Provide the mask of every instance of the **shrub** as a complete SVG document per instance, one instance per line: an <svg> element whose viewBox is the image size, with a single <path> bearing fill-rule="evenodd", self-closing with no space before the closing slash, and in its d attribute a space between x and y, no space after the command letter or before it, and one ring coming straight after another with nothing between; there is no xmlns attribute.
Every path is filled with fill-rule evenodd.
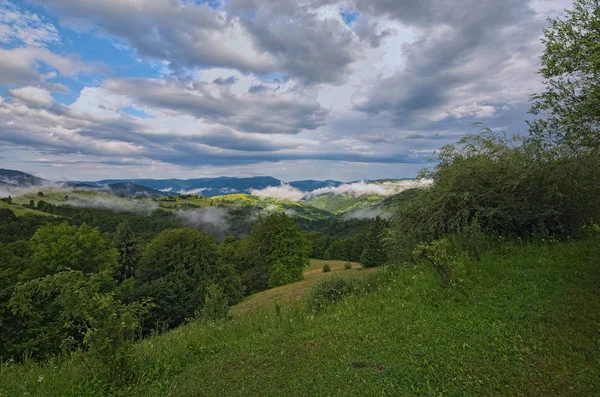
<svg viewBox="0 0 600 397"><path fill-rule="evenodd" d="M324 264L323 267L323 273L331 272L331 268L329 264Z"/></svg>
<svg viewBox="0 0 600 397"><path fill-rule="evenodd" d="M344 267L346 271L347 270L348 270L352 268L352 264L348 263L346 263Z"/></svg>
<svg viewBox="0 0 600 397"><path fill-rule="evenodd" d="M478 134L464 136L457 144L443 147L437 156L439 162L433 172L425 172L421 175L434 180L433 185L423 190L416 196L402 203L397 209L388 242L397 261L410 260L410 255L419 243L428 242L454 234L461 234L475 222L484 235L530 239L541 235L562 238L574 237L584 224L600 219L600 208L596 204L596 199L600 194L600 153L579 157L554 156L531 144L508 138L480 125L483 130Z"/></svg>
<svg viewBox="0 0 600 397"><path fill-rule="evenodd" d="M441 277L444 284L450 287L452 286L452 262L449 253L450 247L450 243L448 239L444 238L439 240L434 241L428 244L419 244L415 249L413 253L414 257L418 260L422 260L431 264Z"/></svg>
<svg viewBox="0 0 600 397"><path fill-rule="evenodd" d="M213 284L207 288L204 306L202 313L205 320L215 321L219 319L225 318L229 310L228 300L228 296L224 293L223 288Z"/></svg>
<svg viewBox="0 0 600 397"><path fill-rule="evenodd" d="M343 278L334 276L321 280L314 285L310 291L307 298L307 304L309 309L315 311L319 311L328 305L339 301L353 292L357 286L354 280L350 280Z"/></svg>

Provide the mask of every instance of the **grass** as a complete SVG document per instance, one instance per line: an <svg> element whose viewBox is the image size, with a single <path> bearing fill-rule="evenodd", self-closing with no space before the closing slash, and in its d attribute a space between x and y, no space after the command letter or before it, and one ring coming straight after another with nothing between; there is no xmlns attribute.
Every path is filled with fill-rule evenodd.
<svg viewBox="0 0 600 397"><path fill-rule="evenodd" d="M378 285L374 292L349 297L317 315L294 306L283 309L278 317L273 311L261 311L214 324L194 322L163 335L155 336L136 344L132 350L129 365L136 378L133 382L111 390L98 375L85 368L82 354L41 365L32 362L19 365L7 364L0 366L0 391L2 396L32 395L49 396L208 396L218 395L369 396L394 395L463 396L596 396L600 387L600 245L598 239L539 246L503 246L478 261L465 260L455 289L444 288L435 272L427 267L409 266L376 273L371 280ZM317 270L323 265L312 263Z"/></svg>
<svg viewBox="0 0 600 397"><path fill-rule="evenodd" d="M364 269L357 263L352 263L353 268L349 270L344 270L344 265L350 262L344 261L328 261L311 259L309 265L304 273L304 280L264 291L248 297L230 309L230 313L235 317L246 315L253 314L261 310L274 310L276 301L283 307L296 305L302 303L305 296L313 285L319 280L334 275L346 277L354 277L373 273L376 269ZM331 268L331 272L327 273L323 273L323 266L326 262Z"/></svg>
<svg viewBox="0 0 600 397"><path fill-rule="evenodd" d="M59 216L50 214L40 211L29 208L27 208L15 203L9 204L3 201L0 201L0 208L7 208L13 211L16 216L22 216L30 214L31 215L48 216L53 217L57 217Z"/></svg>

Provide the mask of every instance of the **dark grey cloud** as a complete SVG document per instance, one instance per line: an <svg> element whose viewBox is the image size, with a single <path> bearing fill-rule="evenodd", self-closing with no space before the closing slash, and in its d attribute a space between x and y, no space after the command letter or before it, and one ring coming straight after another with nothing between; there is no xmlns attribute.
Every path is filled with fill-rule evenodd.
<svg viewBox="0 0 600 397"><path fill-rule="evenodd" d="M238 78L234 76L230 76L226 78L225 79L221 77L220 77L214 80L213 83L219 85L230 85L235 84L238 80Z"/></svg>
<svg viewBox="0 0 600 397"><path fill-rule="evenodd" d="M461 118L463 122L470 119L491 117L504 104L511 101L524 101L529 94L514 92L537 81L535 74L539 51L539 37L544 21L537 17L527 1L518 0L496 1L462 0L451 2L439 2L431 0L415 2L403 0L385 1L375 1L357 0L357 7L365 12L388 17L419 29L420 34L415 42L403 45L405 68L392 76L381 80L371 91L366 100L356 105L358 110L374 115L384 112L392 115L394 124L398 126L417 126L421 128L449 117Z"/></svg>
<svg viewBox="0 0 600 397"><path fill-rule="evenodd" d="M280 96L265 94L258 100L253 96L238 96L221 91L219 98L210 93L203 84L184 85L176 81L166 81L146 79L114 79L106 82L105 87L110 91L127 96L136 102L150 107L188 114L208 122L226 125L243 132L270 134L296 134L302 130L312 130L324 125L327 112L315 100L293 100Z"/></svg>
<svg viewBox="0 0 600 397"><path fill-rule="evenodd" d="M248 89L248 93L260 93L264 92L268 90L268 88L266 85L260 84L255 84L257 85L253 85Z"/></svg>
<svg viewBox="0 0 600 397"><path fill-rule="evenodd" d="M272 55L278 60L282 70L294 76L304 83L337 82L343 81L349 71L350 64L358 59L360 46L356 38L344 23L338 19L320 17L316 12L297 2L289 1L232 1L226 9L235 15L241 15L244 25L252 35L254 41L260 49ZM252 17L242 18L245 13L251 13Z"/></svg>
<svg viewBox="0 0 600 397"><path fill-rule="evenodd" d="M54 155L79 155L99 157L127 164L134 159L143 158L181 166L226 166L297 160L323 160L368 163L401 163L418 164L424 162L424 156L407 151L397 152L358 152L334 145L324 147L306 146L300 141L275 139L271 140L270 135L246 133L239 133L223 127L203 128L196 133L184 135L170 132L148 131L148 126L152 124L152 120L141 120L124 113L115 119L100 118L64 105L53 103L42 108L36 105L29 108L28 103L14 104L0 101L0 141L15 147L23 147Z"/></svg>

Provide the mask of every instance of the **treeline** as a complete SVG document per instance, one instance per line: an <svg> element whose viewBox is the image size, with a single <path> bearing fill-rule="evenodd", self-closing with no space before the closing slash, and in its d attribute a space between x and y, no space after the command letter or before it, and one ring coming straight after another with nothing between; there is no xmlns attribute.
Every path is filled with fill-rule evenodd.
<svg viewBox="0 0 600 397"><path fill-rule="evenodd" d="M190 319L224 317L229 305L235 304L246 294L301 280L311 249L309 241L303 237L297 225L283 213L274 213L257 219L248 236L242 239L228 238L218 244L214 238L199 231L181 228L163 230L145 243L127 221L120 223L113 234L87 224L69 224L64 219L32 216L17 217L9 210L0 210L0 230L23 230L19 237L0 244L0 357L4 360L30 358L43 359L65 352L81 349L96 351L104 360L138 336L168 330Z"/></svg>
<svg viewBox="0 0 600 397"><path fill-rule="evenodd" d="M387 251L384 247L383 241L386 232L390 224L387 220L378 217L374 219L369 219L346 221L335 220L329 224L325 222L318 222L322 225L327 225L323 230L329 230L331 224L348 226L345 228L341 228L337 235L351 235L350 237L340 238L333 235L322 232L315 231L305 232L304 234L311 244L311 258L330 260L342 260L356 262L360 262L363 266L368 267L379 266L385 264L387 260ZM357 225L361 227L351 228ZM374 261L374 257L380 258Z"/></svg>

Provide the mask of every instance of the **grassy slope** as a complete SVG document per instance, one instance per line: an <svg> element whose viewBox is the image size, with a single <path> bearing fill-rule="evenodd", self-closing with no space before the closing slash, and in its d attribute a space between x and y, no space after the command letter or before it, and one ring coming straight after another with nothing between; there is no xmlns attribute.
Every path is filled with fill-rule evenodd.
<svg viewBox="0 0 600 397"><path fill-rule="evenodd" d="M276 209L288 212L289 216L296 216L311 219L324 219L330 217L332 214L326 211L307 204L303 202L295 202L279 200L271 198L264 198L243 194L232 194L224 196L217 196L210 198L205 198L196 196L182 197L177 197L165 199L159 199L160 206L165 209L170 210L195 207L208 207L212 206L221 207L253 207L258 210L265 209Z"/></svg>
<svg viewBox="0 0 600 397"><path fill-rule="evenodd" d="M361 196L343 195L325 194L306 200L305 202L314 207L323 210L338 214L354 210L381 203L383 201L383 197L374 195L365 195Z"/></svg>
<svg viewBox="0 0 600 397"><path fill-rule="evenodd" d="M350 297L316 316L296 308L284 310L279 317L270 312L261 312L213 325L194 322L167 334L151 338L135 346L132 365L138 379L136 384L118 390L115 395L146 396L282 395L455 395L551 395L592 396L600 391L600 268L598 264L600 245L597 240L538 247L506 248L477 262L467 260L461 284L452 290L441 287L436 275L428 268L401 268L394 274L382 274L377 277L388 280L370 295ZM92 378L79 361L73 359L66 362L55 362L41 368L34 364L0 366L0 389L2 396L25 395L107 395L101 380Z"/></svg>
<svg viewBox="0 0 600 397"><path fill-rule="evenodd" d="M248 297L243 301L232 307L230 313L235 316L252 314L260 310L274 310L276 300L282 306L290 306L301 301L314 283L322 279L333 275L345 277L354 277L372 273L375 269L364 269L357 263L336 260L330 261L312 259L305 273L303 281L286 285L261 292ZM327 273L323 273L322 268L325 263L330 264L331 272ZM351 263L352 269L346 270L344 267L346 263Z"/></svg>
<svg viewBox="0 0 600 397"><path fill-rule="evenodd" d="M50 214L40 211L39 211L24 207L20 205L15 203L13 204L9 204L3 201L0 201L0 208L7 208L13 211L16 216L21 216L29 214L33 215L46 216L56 216L51 214Z"/></svg>

